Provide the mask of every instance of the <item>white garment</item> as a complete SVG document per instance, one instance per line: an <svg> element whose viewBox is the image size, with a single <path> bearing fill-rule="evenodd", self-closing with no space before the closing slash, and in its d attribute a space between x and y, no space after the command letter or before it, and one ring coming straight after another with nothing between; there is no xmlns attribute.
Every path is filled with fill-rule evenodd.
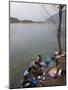
<svg viewBox="0 0 68 90"><path fill-rule="evenodd" d="M24 76L28 75L29 73L27 69L24 73Z"/></svg>
<svg viewBox="0 0 68 90"><path fill-rule="evenodd" d="M58 76L61 76L62 69L61 71L61 68L58 72Z"/></svg>

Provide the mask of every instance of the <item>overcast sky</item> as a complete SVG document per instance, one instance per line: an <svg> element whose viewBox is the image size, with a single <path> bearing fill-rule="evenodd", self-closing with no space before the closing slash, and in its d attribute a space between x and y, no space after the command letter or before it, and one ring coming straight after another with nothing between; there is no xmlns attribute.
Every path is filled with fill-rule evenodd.
<svg viewBox="0 0 68 90"><path fill-rule="evenodd" d="M55 14L58 12L58 9L56 9L56 7L57 5L51 5L52 4L20 3L20 2L10 2L10 16L19 18L20 20L24 20L27 19L27 20L33 20L33 21L44 21L47 18L51 17L49 16L49 13L51 16ZM44 7L42 8L42 7ZM43 8L45 8L43 9Z"/></svg>

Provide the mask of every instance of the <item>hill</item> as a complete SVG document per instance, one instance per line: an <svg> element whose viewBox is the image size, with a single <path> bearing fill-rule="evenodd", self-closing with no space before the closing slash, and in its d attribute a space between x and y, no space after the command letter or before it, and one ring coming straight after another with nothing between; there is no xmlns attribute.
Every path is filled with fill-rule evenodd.
<svg viewBox="0 0 68 90"><path fill-rule="evenodd" d="M15 23L19 22L19 19L14 17L10 17L9 21L11 22L9 23Z"/></svg>

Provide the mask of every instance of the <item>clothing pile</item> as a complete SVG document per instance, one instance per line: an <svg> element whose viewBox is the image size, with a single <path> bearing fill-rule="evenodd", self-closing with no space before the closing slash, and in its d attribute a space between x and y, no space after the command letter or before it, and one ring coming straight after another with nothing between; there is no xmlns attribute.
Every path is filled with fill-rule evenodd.
<svg viewBox="0 0 68 90"><path fill-rule="evenodd" d="M45 80L45 66L46 66L44 62L43 63L41 55L38 55L36 60L35 60L31 63L30 64L28 68L28 70L27 68L25 72L24 73L24 78L23 83L22 83L24 88L31 87L36 87L40 79L41 80Z"/></svg>

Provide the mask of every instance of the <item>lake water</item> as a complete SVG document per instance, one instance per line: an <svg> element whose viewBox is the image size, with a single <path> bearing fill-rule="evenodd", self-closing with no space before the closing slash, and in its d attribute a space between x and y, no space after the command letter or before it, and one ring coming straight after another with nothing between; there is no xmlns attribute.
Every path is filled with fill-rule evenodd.
<svg viewBox="0 0 68 90"><path fill-rule="evenodd" d="M13 78L15 74L14 75L15 70L13 73L14 68L16 70L15 68L18 68L18 71L16 71L16 73L21 70L22 68L24 72L24 70L27 66L28 68L29 63L35 59L38 54L41 54L43 57L49 55L47 54L51 54L55 51L57 51L57 38L56 36L57 32L56 28L53 24L39 23L34 23L30 24L32 23L27 24L16 23L10 24L10 69L11 77ZM61 39L62 41L62 46L64 50L65 48L65 37L64 35L66 34L64 34Z"/></svg>

